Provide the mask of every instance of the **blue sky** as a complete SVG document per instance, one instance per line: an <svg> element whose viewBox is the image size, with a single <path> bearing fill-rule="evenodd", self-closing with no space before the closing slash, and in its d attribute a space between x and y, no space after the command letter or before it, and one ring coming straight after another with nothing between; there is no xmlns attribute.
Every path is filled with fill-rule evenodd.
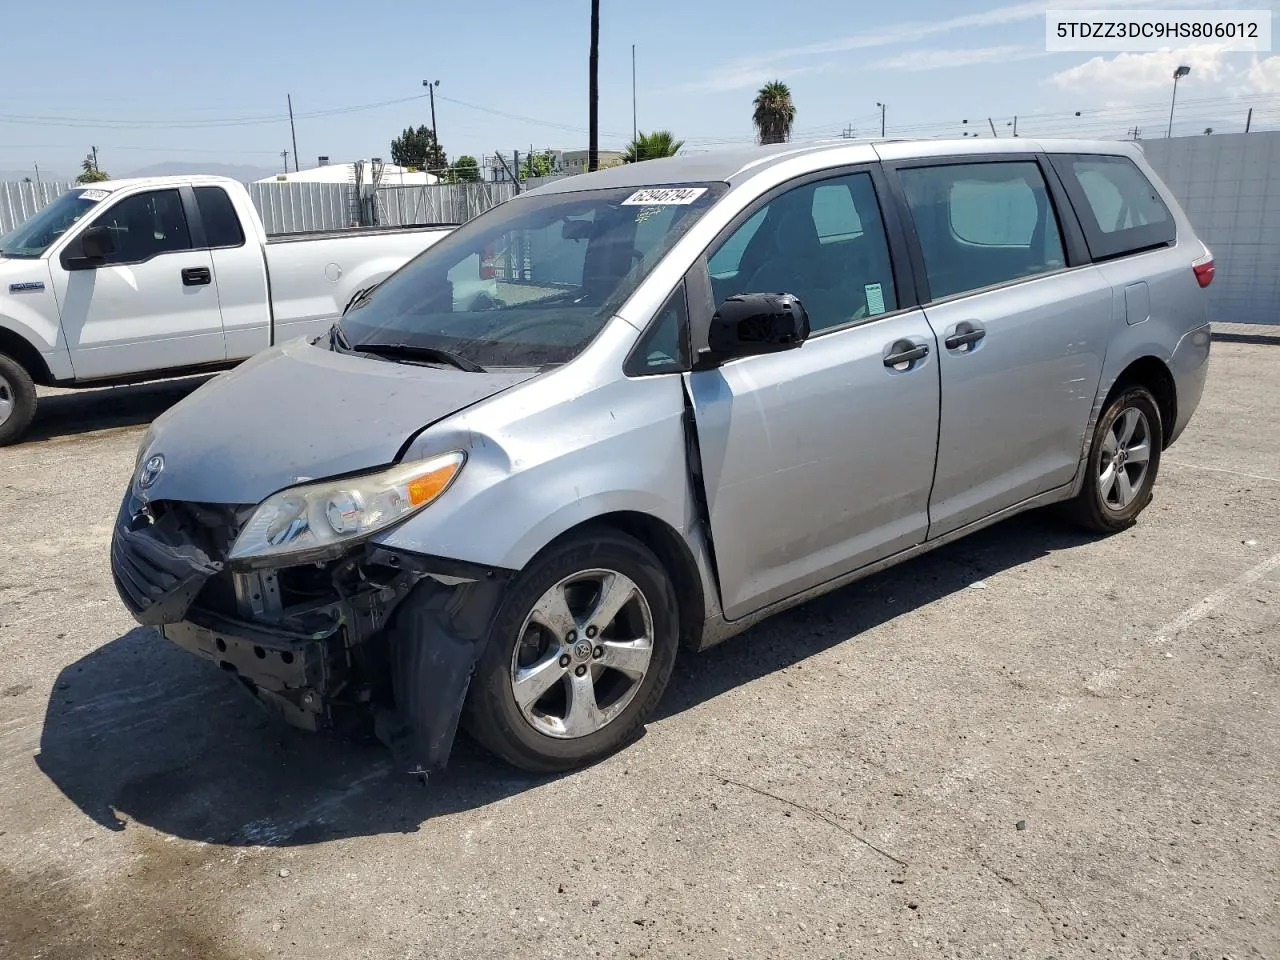
<svg viewBox="0 0 1280 960"><path fill-rule="evenodd" d="M119 173L170 160L279 166L279 151L291 148L284 98L292 92L303 167L324 153L336 160L387 154L390 139L406 125L431 122L422 79L439 79L436 108L440 138L450 156L543 147L580 148L587 144L588 0L358 5L334 0L282 3L223 0L202 4L124 0L106 6L65 0L55 9L25 1L6 11L5 82L0 88L0 170L72 171L92 143L98 146L102 168ZM1172 66L1189 62L1194 71L1179 87L1178 133L1241 131L1248 106L1254 106L1254 128L1280 128L1280 55L1217 52L1126 54L1044 53L1044 9L1176 7L1180 0L1047 0L905 0L859 5L845 0L645 0L602 0L600 146L619 149L632 133L631 45L636 43L639 129L668 128L695 150L752 141L751 100L761 82L780 78L794 91L797 139L839 136L848 124L860 135L879 134L878 101L884 101L889 135L958 135L967 128L990 136L989 115L1002 136L1017 113L1020 134L1121 136L1136 123L1147 136L1164 136ZM1222 6L1277 10L1280 0L1245 0ZM1179 5L1206 9L1216 4L1201 0Z"/></svg>

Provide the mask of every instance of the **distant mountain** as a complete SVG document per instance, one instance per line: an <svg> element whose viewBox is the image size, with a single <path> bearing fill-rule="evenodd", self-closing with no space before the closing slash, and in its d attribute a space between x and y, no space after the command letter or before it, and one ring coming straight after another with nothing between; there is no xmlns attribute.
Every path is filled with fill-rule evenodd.
<svg viewBox="0 0 1280 960"><path fill-rule="evenodd" d="M0 182L8 182L21 181L27 178L35 179L35 172L33 168L29 167L21 170L0 170ZM40 173L40 180L46 182L64 182L73 178L73 176L60 171L46 171L42 169Z"/></svg>
<svg viewBox="0 0 1280 960"><path fill-rule="evenodd" d="M264 168L248 165L225 164L206 162L161 162L142 168L122 173L110 172L121 177L135 177L202 174L230 177L242 181L255 181L272 175L277 172L275 168Z"/></svg>

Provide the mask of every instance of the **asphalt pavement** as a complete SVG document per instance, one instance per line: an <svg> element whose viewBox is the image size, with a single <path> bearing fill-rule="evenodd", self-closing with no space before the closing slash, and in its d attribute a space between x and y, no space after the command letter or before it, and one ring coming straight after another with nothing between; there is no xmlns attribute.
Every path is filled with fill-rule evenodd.
<svg viewBox="0 0 1280 960"><path fill-rule="evenodd" d="M787 957L1169 957L1186 959L1280 957L1280 346L1216 342L1206 396L1188 431L1163 459L1155 499L1134 529L1106 538L1084 537L1045 515L1018 518L775 618L702 656L682 659L658 716L631 747L595 767L557 778L519 775L463 741L448 771L423 786L394 774L380 745L339 743L276 726L223 674L134 624L115 595L107 559L110 526L146 422L200 381L50 396L28 442L0 453L0 958L86 958Z"/></svg>

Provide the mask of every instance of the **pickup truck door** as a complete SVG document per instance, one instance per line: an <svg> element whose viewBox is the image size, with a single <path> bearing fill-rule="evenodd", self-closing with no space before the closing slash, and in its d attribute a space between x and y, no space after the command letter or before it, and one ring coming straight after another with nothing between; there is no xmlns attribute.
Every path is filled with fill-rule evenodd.
<svg viewBox="0 0 1280 960"><path fill-rule="evenodd" d="M212 257L208 249L194 249L183 194L177 187L130 194L95 214L90 226L106 226L114 238L116 250L102 261L89 261L84 256L78 233L50 265L64 334L78 381L215 363L227 359Z"/></svg>
<svg viewBox="0 0 1280 960"><path fill-rule="evenodd" d="M746 357L688 374L724 613L731 621L924 541L928 525L927 505L935 463L940 381L935 338L921 310L903 293L912 286L892 260L877 194L878 168L859 168L847 173L792 182L750 206L710 248L708 293L689 297L695 332L706 323L695 318L726 298L740 293L785 292L798 296L808 313L812 335L800 347L776 353ZM901 229L890 223L894 250L903 250Z"/></svg>
<svg viewBox="0 0 1280 960"><path fill-rule="evenodd" d="M246 229L231 197L222 186L195 186L193 190L202 230L199 245L208 247L212 257L225 338L227 360L242 360L270 346L272 320L267 270L264 250L255 233Z"/></svg>

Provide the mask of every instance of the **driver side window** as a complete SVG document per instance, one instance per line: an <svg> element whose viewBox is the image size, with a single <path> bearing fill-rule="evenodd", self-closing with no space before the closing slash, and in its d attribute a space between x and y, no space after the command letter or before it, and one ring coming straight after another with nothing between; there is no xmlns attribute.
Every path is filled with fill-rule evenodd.
<svg viewBox="0 0 1280 960"><path fill-rule="evenodd" d="M789 293L799 298L809 317L811 330L817 332L898 309L888 246L874 186L868 173L855 173L798 186L773 198L712 251L708 264L715 302L746 293Z"/></svg>
<svg viewBox="0 0 1280 960"><path fill-rule="evenodd" d="M174 189L147 192L128 197L103 212L94 222L94 226L105 226L115 238L115 252L106 258L106 265L143 262L161 254L191 249L191 240L179 191Z"/></svg>

